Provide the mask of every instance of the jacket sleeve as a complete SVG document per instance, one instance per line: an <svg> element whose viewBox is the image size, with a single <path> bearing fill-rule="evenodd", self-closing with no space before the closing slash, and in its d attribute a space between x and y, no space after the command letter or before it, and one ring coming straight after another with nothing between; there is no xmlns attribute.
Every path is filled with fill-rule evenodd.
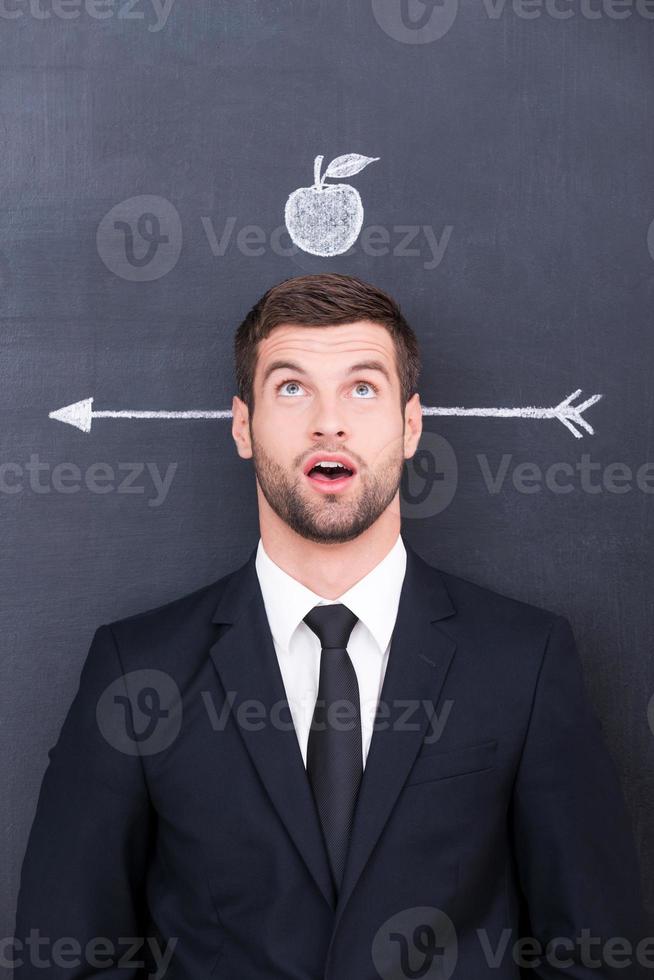
<svg viewBox="0 0 654 980"><path fill-rule="evenodd" d="M48 752L49 762L45 772L21 870L12 956L15 980L41 980L45 975L53 980L98 977L127 980L144 975L138 963L143 960L143 947L130 953L124 937L144 937L144 878L150 842L152 813L139 754L129 754L101 729L101 712L107 710L107 688L116 682L118 691L125 680L111 626L103 625L96 630L81 673L78 689L65 718L56 744Z"/></svg>
<svg viewBox="0 0 654 980"><path fill-rule="evenodd" d="M519 876L526 905L529 933L546 955L521 975L546 980L560 980L564 976L579 980L641 980L645 975L637 944L647 935L636 847L616 767L604 741L601 725L586 693L582 669L571 627L566 618L555 616L540 667L529 724L516 777L512 802L514 844Z"/></svg>

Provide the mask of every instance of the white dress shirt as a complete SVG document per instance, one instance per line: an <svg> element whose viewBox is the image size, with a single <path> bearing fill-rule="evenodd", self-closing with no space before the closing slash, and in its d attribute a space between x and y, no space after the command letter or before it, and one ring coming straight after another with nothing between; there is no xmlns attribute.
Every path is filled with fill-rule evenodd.
<svg viewBox="0 0 654 980"><path fill-rule="evenodd" d="M307 763L307 746L311 722L318 692L321 650L320 639L302 619L316 604L343 603L358 617L346 647L356 673L360 695L363 763L364 767L372 736L376 710L382 686L406 568L406 550L400 534L386 556L372 570L337 599L326 599L316 594L279 567L268 555L259 539L255 564L267 616L290 710L305 767Z"/></svg>

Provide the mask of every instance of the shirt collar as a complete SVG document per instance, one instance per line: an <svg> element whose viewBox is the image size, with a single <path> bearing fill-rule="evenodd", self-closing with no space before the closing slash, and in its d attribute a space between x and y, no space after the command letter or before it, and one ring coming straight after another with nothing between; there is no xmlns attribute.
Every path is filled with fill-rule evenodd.
<svg viewBox="0 0 654 980"><path fill-rule="evenodd" d="M334 602L344 603L370 631L382 655L385 651L394 628L402 585L405 575L407 556L402 537L399 533L395 543L384 558L365 576L334 601L319 596L283 570L266 553L260 537L258 544L255 565L269 624L275 643L285 651L289 651L291 638L304 617L315 605Z"/></svg>

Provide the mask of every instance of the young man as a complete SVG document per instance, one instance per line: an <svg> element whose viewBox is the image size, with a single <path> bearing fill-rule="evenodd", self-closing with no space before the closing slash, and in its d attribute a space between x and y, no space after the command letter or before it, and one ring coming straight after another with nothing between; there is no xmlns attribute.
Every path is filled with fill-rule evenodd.
<svg viewBox="0 0 654 980"><path fill-rule="evenodd" d="M232 433L240 457L254 460L261 537L246 563L220 580L156 609L99 627L44 779L22 872L16 928L18 977L42 977L26 941L32 929L50 940L50 977L144 976L146 971L182 980L368 980L407 977L515 978L520 975L581 980L642 976L644 922L637 859L619 781L588 698L569 620L429 566L401 537L399 490L404 461L414 455L422 432L417 339L391 296L351 276L307 274L270 288L238 327Z"/></svg>

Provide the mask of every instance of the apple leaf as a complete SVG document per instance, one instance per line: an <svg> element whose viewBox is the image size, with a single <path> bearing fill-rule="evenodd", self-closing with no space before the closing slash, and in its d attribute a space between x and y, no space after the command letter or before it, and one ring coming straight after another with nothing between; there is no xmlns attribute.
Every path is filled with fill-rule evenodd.
<svg viewBox="0 0 654 980"><path fill-rule="evenodd" d="M350 153L335 158L328 166L322 177L341 178L351 176L361 171L370 163L380 159L377 157L369 157L355 153Z"/></svg>

